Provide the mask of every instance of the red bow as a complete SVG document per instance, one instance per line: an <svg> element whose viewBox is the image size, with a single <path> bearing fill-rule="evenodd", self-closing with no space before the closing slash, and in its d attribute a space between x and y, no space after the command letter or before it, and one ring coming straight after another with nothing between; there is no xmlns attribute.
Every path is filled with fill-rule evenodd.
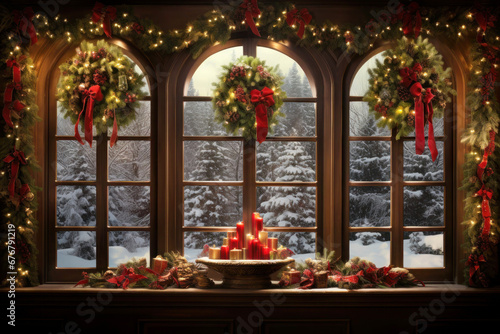
<svg viewBox="0 0 500 334"><path fill-rule="evenodd" d="M306 269L305 271L304 269L302 280L301 280L299 289L305 289L312 288L314 285L314 274L312 270Z"/></svg>
<svg viewBox="0 0 500 334"><path fill-rule="evenodd" d="M117 11L116 7L106 6L100 2L96 2L93 9L92 20L95 24L102 20L103 24L103 29L107 37L111 38L112 33L111 30L111 21L115 20Z"/></svg>
<svg viewBox="0 0 500 334"><path fill-rule="evenodd" d="M414 33L416 39L421 31L422 22L421 15L419 11L419 7L418 3L414 1L409 4L406 10L403 10L401 16L402 14L403 31L404 35L409 35L410 33Z"/></svg>
<svg viewBox="0 0 500 334"><path fill-rule="evenodd" d="M84 101L84 105L80 113L77 121L75 125L75 137L83 146L84 144L81 138L78 127L81 116L85 110L85 139L89 144L92 148L92 143L93 137L92 133L93 121L93 110L95 101L100 101L103 99L103 95L101 91L100 86L95 85L84 91L81 95L85 96Z"/></svg>
<svg viewBox="0 0 500 334"><path fill-rule="evenodd" d="M118 285L116 286L118 287L122 287L123 289L127 289L128 285L137 281L139 281L147 278L146 276L138 274L135 274L134 269L132 268L126 268L124 265L122 268L122 273L120 276L116 276L111 278L107 280L107 282Z"/></svg>
<svg viewBox="0 0 500 334"><path fill-rule="evenodd" d="M482 262L486 262L486 261L483 255L470 254L466 264L470 267L469 270L469 284L474 287L474 283L472 279L472 278L477 270L479 276L480 274L481 276L480 269L480 263Z"/></svg>
<svg viewBox="0 0 500 334"><path fill-rule="evenodd" d="M13 10L13 19L17 27L18 33L22 33L22 35L28 34L32 45L37 42L37 37L36 30L32 21L34 14L32 7L25 7L22 12L18 10Z"/></svg>
<svg viewBox="0 0 500 334"><path fill-rule="evenodd" d="M273 98L274 91L267 87L263 87L262 91L255 89L251 91L251 101L255 106L257 126L256 129L258 142L261 143L265 141L268 131L268 125L267 108L272 106L276 103Z"/></svg>
<svg viewBox="0 0 500 334"><path fill-rule="evenodd" d="M4 119L6 123L10 128L14 128L11 118L11 112L14 111L18 113L25 108L25 105L17 100L10 102L4 101L5 104L2 113Z"/></svg>
<svg viewBox="0 0 500 334"><path fill-rule="evenodd" d="M486 168L488 162L488 158L493 152L495 148L495 138L496 132L495 134L494 130L490 130L489 134L490 136L490 140L489 145L485 148L482 160L477 169L477 175L479 179L483 182L483 177L484 171Z"/></svg>
<svg viewBox="0 0 500 334"><path fill-rule="evenodd" d="M287 16L286 20L289 26L293 26L292 25L297 22L299 25L300 23L299 31L297 32L297 36L302 39L303 35L304 35L305 25L309 24L312 19L312 15L310 15L307 9L303 8L299 13L298 9L295 9L287 13Z"/></svg>
<svg viewBox="0 0 500 334"><path fill-rule="evenodd" d="M244 0L242 4L240 6L244 11L245 9L245 19L247 24L250 28L253 33L259 37L261 37L261 36L257 28L253 19L254 18L258 17L261 13L261 12L258 7L257 0Z"/></svg>
<svg viewBox="0 0 500 334"><path fill-rule="evenodd" d="M8 59L6 63L7 65L7 67L12 67L13 75L13 81L16 83L20 83L21 81L21 70L19 62L25 59L26 57L24 54L17 59Z"/></svg>
<svg viewBox="0 0 500 334"><path fill-rule="evenodd" d="M26 165L27 161L23 152L15 149L13 150L15 151L3 159L4 162L11 165L10 181L8 187L9 193L11 198L14 198L15 192L15 186L18 175L20 165Z"/></svg>
<svg viewBox="0 0 500 334"><path fill-rule="evenodd" d="M82 274L84 278L84 279L81 280L74 285L74 287L78 286L79 285L85 286L86 285L89 283L89 276L87 272L82 272Z"/></svg>

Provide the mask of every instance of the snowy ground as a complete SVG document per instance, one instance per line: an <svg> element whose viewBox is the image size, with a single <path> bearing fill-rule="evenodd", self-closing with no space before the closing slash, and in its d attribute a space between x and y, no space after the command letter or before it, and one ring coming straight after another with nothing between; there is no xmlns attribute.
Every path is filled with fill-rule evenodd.
<svg viewBox="0 0 500 334"><path fill-rule="evenodd" d="M372 245L363 246L360 240L350 241L350 248L351 258L357 256L372 261L378 266L384 266L390 264L390 245L388 241L384 242L376 241ZM418 254L413 254L409 248L409 239L404 239L404 267L410 268L427 267L444 267L444 255ZM149 264L149 247L137 248L136 252L130 252L123 247L117 246L111 246L109 255L111 268L123 262L124 263L135 257L137 259L145 256ZM87 260L71 255L74 249L60 249L57 253L57 267L62 268L89 268L97 266L95 260ZM435 249L443 247L443 235L424 236L422 242L423 242ZM193 261L200 255L201 249L185 249L185 256L188 261ZM294 255L293 258L298 262L303 262L308 258L315 258L313 253Z"/></svg>
<svg viewBox="0 0 500 334"><path fill-rule="evenodd" d="M119 246L111 246L109 255L110 267L117 267L121 263L125 263L133 258L140 259L138 258L146 257L149 266L149 247L145 247L139 248L134 252L129 252L126 248ZM57 252L57 268L90 268L96 266L96 260L88 260L72 255L74 249L59 249Z"/></svg>

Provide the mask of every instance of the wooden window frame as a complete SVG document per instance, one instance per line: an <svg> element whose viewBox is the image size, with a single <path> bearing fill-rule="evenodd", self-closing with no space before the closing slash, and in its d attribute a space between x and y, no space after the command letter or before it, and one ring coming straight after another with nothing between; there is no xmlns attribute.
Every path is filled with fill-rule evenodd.
<svg viewBox="0 0 500 334"><path fill-rule="evenodd" d="M227 186L242 186L243 206L243 222L250 222L252 213L256 211L257 205L257 188L269 186L316 187L316 227L264 227L267 232L312 232L316 234L316 249L320 249L323 235L323 201L322 196L323 188L322 184L323 168L323 129L320 125L323 118L323 112L322 93L321 89L316 89L318 79L313 75L306 63L284 45L254 38L233 39L222 47L213 47L208 50L192 64L186 65L186 71L179 81L186 83L177 87L177 95L181 97L177 106L176 129L176 176L176 208L179 208L176 213L175 223L177 232L175 244L180 248L184 249L184 232L220 232L235 231L236 220L233 227L192 227L184 226L184 202L183 195L185 186L202 185ZM246 141L240 136L184 136L184 102L207 102L213 99L207 96L185 96L184 89L189 83L194 73L201 63L210 56L218 52L236 46L243 46L243 55L256 57L257 47L267 47L280 52L295 60L310 80L315 97L292 97L284 99L284 102L311 102L316 104L316 136L308 137L280 137L268 136L265 141L272 142L295 141L302 142L314 142L316 150L316 180L309 182L287 182L257 181L256 168L256 141ZM241 141L243 145L243 170L242 181L184 181L184 163L183 146L185 141L197 141ZM245 234L252 233L250 223L245 223Z"/></svg>
<svg viewBox="0 0 500 334"><path fill-rule="evenodd" d="M354 232L389 232L391 236L390 241L390 264L399 267L403 267L404 258L403 239L404 232L423 231L438 231L443 233L444 267L420 268L409 268L419 279L432 282L452 281L453 277L454 251L453 243L454 231L454 210L455 198L453 194L455 190L454 181L454 118L456 104L454 100L446 109L444 116L444 135L435 137L437 142L443 142L444 163L443 168L444 177L442 181L403 181L404 143L408 141L414 141L415 137L406 137L396 140L397 129L393 129L390 136L350 136L349 130L350 112L350 102L362 102L362 96L350 96L350 90L355 76L364 63L377 54L387 49L389 45L385 45L377 48L363 57L359 57L351 63L346 73L346 78L343 92L344 107L343 128L343 150L342 154L343 166L342 178L343 206L342 252L345 260L349 259L349 233ZM391 205L390 226L384 227L351 227L349 216L349 189L353 186L381 186L390 187ZM386 141L391 143L390 151L391 161L389 181L351 181L349 173L349 153L351 141ZM444 226L404 226L403 220L404 202L404 186L442 186L444 190Z"/></svg>
<svg viewBox="0 0 500 334"><path fill-rule="evenodd" d="M60 75L59 64L73 56L74 48L67 48L55 62L49 77L48 120L46 172L46 182L47 186L45 192L47 207L47 241L45 249L45 259L46 267L44 280L49 283L66 282L74 282L80 279L82 271L102 271L114 268L109 266L109 247L108 236L109 232L128 231L146 231L150 233L150 260L157 251L157 176L158 172L157 139L157 114L156 89L151 88L152 81L144 67L148 62L145 57L129 44L117 39L110 40L110 42L121 47L123 51L143 72L148 83L149 96L146 96L139 101L149 101L151 116L151 131L149 136L120 136L119 132L117 142L124 141L150 142L150 181L109 181L108 176L108 151L110 136L106 134L100 134L93 137L96 142L96 179L92 181L57 181L57 158L57 141L77 141L73 136L63 136L57 135L57 101L55 94ZM112 186L150 186L150 225L146 227L118 226L108 226L108 213L109 193L107 189ZM94 186L96 190L96 226L57 226L56 210L57 206L57 187L65 185L80 186ZM61 231L91 231L96 233L96 267L57 268L57 233Z"/></svg>

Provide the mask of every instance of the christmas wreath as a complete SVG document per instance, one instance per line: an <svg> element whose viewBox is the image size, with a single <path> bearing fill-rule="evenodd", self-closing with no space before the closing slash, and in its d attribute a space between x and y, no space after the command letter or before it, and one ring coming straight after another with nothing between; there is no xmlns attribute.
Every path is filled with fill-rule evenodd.
<svg viewBox="0 0 500 334"><path fill-rule="evenodd" d="M451 101L451 94L455 94L452 85L450 68L444 69L442 57L428 40L420 37L414 40L403 37L397 44L395 48L385 51L383 63L377 60L375 68L369 70L369 89L363 100L368 102L370 111L374 114L380 127L397 128L396 140L415 131L416 149L416 154L422 154L425 148L425 124L428 124L428 145L434 162L438 154L435 144L433 126L433 117L441 118L447 103Z"/></svg>
<svg viewBox="0 0 500 334"><path fill-rule="evenodd" d="M241 128L243 137L247 140L256 139L260 143L264 142L269 130L272 134L272 127L278 123L278 116L283 116L279 111L287 94L280 89L284 79L277 74L277 68L267 67L264 62L257 58L242 56L236 62L223 66L223 72L219 78L219 82L213 84L215 87L212 101L215 112L215 120L223 124L228 133L236 134Z"/></svg>
<svg viewBox="0 0 500 334"><path fill-rule="evenodd" d="M107 133L108 127L112 126L113 130L110 142L111 147L116 143L118 127L127 125L136 118L135 109L138 105L137 99L141 97L142 75L134 72L134 65L121 51L118 47L110 45L100 39L96 44L84 41L80 45L75 56L60 66L61 78L58 84L58 91L57 96L65 111L64 118L69 117L75 125L75 137L81 144L85 144L80 136L78 129L81 119L86 141L92 146L93 133L93 125L95 125L97 133Z"/></svg>

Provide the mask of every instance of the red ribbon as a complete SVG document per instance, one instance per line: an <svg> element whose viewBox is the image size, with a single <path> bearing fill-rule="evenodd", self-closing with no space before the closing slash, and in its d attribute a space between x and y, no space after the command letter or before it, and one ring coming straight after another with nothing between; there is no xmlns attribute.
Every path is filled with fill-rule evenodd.
<svg viewBox="0 0 500 334"><path fill-rule="evenodd" d="M427 88L424 99L424 105L427 112L427 117L429 126L428 131L428 146L431 153L432 161L435 161L438 155L438 151L436 145L434 134L433 121L433 112L434 114L433 107L431 101L435 95L432 94L431 88Z"/></svg>
<svg viewBox="0 0 500 334"><path fill-rule="evenodd" d="M482 211L482 216L484 220L483 230L482 231L482 235L485 236L489 235L491 224L491 211L489 203L493 196L493 193L491 189L485 187L484 183L483 185L479 191L475 194L475 196L480 197L482 197L482 205L481 203Z"/></svg>
<svg viewBox="0 0 500 334"><path fill-rule="evenodd" d="M101 91L100 86L95 85L84 91L81 95L85 96L84 105L80 113L77 121L75 125L75 137L83 146L84 144L79 133L78 125L83 112L85 111L85 139L89 144L92 148L92 143L93 137L92 133L93 121L93 110L95 101L100 101L103 99L103 95Z"/></svg>
<svg viewBox="0 0 500 334"><path fill-rule="evenodd" d="M275 104L273 97L274 91L267 87L265 87L260 91L256 89L252 90L251 95L251 101L255 106L257 126L256 128L257 136L257 140L260 144L265 141L268 131L268 125L267 108Z"/></svg>
<svg viewBox="0 0 500 334"><path fill-rule="evenodd" d="M477 169L477 175L479 179L483 182L483 175L486 168L488 162L488 158L493 152L495 148L495 138L496 132L495 134L494 130L490 130L489 134L490 136L490 140L489 145L485 148L482 160Z"/></svg>
<svg viewBox="0 0 500 334"><path fill-rule="evenodd" d="M114 114L113 127L113 129L112 134L110 140L110 147L113 147L115 144L117 140L118 126L117 127L116 111Z"/></svg>
<svg viewBox="0 0 500 334"><path fill-rule="evenodd" d="M299 285L299 289L305 289L312 288L314 285L314 272L309 269L305 269L303 273L303 276L301 281Z"/></svg>
<svg viewBox="0 0 500 334"><path fill-rule="evenodd" d="M24 54L17 59L8 59L6 63L7 65L7 67L12 67L13 75L13 81L16 83L20 83L21 81L21 71L19 62L25 59L26 57Z"/></svg>
<svg viewBox="0 0 500 334"><path fill-rule="evenodd" d="M82 272L82 274L84 278L84 279L81 280L74 285L74 287L78 286L79 285L85 286L86 285L89 283L89 276L87 272Z"/></svg>
<svg viewBox="0 0 500 334"><path fill-rule="evenodd" d="M14 152L9 155L3 159L4 162L11 165L10 181L8 187L9 193L11 198L14 198L15 192L15 186L18 175L20 165L26 165L27 163L24 153L21 151L14 149Z"/></svg>
<svg viewBox="0 0 500 334"><path fill-rule="evenodd" d="M18 10L13 10L13 19L17 27L18 31L24 35L27 33L30 38L31 45L36 44L37 40L36 30L32 21L34 14L32 7L25 7L22 12Z"/></svg>
<svg viewBox="0 0 500 334"><path fill-rule="evenodd" d="M31 190L28 184L23 184L20 189L19 192L19 200L18 204L24 200L27 196L28 194Z"/></svg>
<svg viewBox="0 0 500 334"><path fill-rule="evenodd" d="M419 6L417 2L412 2L408 5L407 9L402 12L403 32L405 35L409 35L410 33L414 33L416 39L421 31L422 22L421 15L419 11Z"/></svg>
<svg viewBox="0 0 500 334"><path fill-rule="evenodd" d="M305 28L306 25L309 24L312 19L312 15L310 15L307 9L305 8L304 8L299 11L298 9L295 9L287 13L287 16L286 21L289 26L291 26L297 22L300 26L298 32L297 31L297 36L302 39L304 34Z"/></svg>
<svg viewBox="0 0 500 334"><path fill-rule="evenodd" d="M2 115L7 125L12 128L14 127L11 118L11 111L13 110L19 113L26 106L17 100L13 101L13 93L14 89L19 89L20 84L11 83L6 85L6 88L4 94L4 107L2 113Z"/></svg>
<svg viewBox="0 0 500 334"><path fill-rule="evenodd" d="M480 263L482 262L486 262L486 261L483 255L480 255L470 254L466 264L469 266L469 285L473 286L475 285L472 279L474 275L477 272L479 276L480 274L481 276L480 269Z"/></svg>
<svg viewBox="0 0 500 334"><path fill-rule="evenodd" d="M103 24L103 29L107 37L111 38L112 33L111 28L111 21L115 20L117 11L116 7L106 6L100 2L96 2L94 8L93 7L92 20L96 24L102 20Z"/></svg>
<svg viewBox="0 0 500 334"><path fill-rule="evenodd" d="M107 282L118 285L116 286L118 287L122 287L123 289L127 289L128 285L137 281L139 281L147 278L146 276L138 274L135 274L134 269L132 268L126 268L124 265L122 268L122 273L120 276L116 276L111 278L107 280Z"/></svg>
<svg viewBox="0 0 500 334"><path fill-rule="evenodd" d="M240 6L244 11L245 9L245 20L247 24L250 28L253 33L259 37L261 37L261 36L257 28L253 19L257 17L261 14L261 12L258 7L257 0L244 0L242 4Z"/></svg>

